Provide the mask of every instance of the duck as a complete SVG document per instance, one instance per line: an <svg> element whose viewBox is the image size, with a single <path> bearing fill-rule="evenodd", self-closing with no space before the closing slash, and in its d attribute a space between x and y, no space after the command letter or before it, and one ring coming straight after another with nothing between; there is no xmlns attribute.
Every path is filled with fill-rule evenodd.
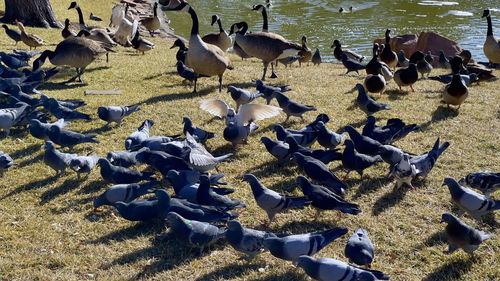
<svg viewBox="0 0 500 281"><path fill-rule="evenodd" d="M175 43L169 48L172 49L176 47L179 47L179 49L176 54L176 60L178 61L182 61L185 65L186 61L185 62L188 49L185 45L183 41L180 39L175 39L177 40L173 42Z"/></svg>
<svg viewBox="0 0 500 281"><path fill-rule="evenodd" d="M380 96L381 95L385 88L387 83L384 77L381 73L382 73L382 65L379 65L378 70L377 68L377 73L367 75L363 83L364 88L370 93L380 93Z"/></svg>
<svg viewBox="0 0 500 281"><path fill-rule="evenodd" d="M359 62L362 62L365 57L354 52L350 50L346 49L342 49L341 44L339 40L335 39L333 42L333 45L332 43L331 48L334 48L334 55L337 60L342 61L342 53L346 53L349 59Z"/></svg>
<svg viewBox="0 0 500 281"><path fill-rule="evenodd" d="M367 75L374 74L372 75L381 74L383 75L386 82L392 80L394 74L392 70L385 63L378 60L378 51L379 47L378 43L374 43L372 50L373 56L366 66L366 71Z"/></svg>
<svg viewBox="0 0 500 281"><path fill-rule="evenodd" d="M394 74L394 80L398 86L399 88L400 93L402 93L402 87L404 86L408 86L411 88L412 92L415 92L413 85L418 79L418 73L416 64L412 62L409 62L409 66L406 68L401 68L397 70Z"/></svg>
<svg viewBox="0 0 500 281"><path fill-rule="evenodd" d="M62 29L61 34L64 39L72 37L76 37L77 35L74 31L70 29L70 21L67 17L65 20L65 26L63 30Z"/></svg>
<svg viewBox="0 0 500 281"><path fill-rule="evenodd" d="M8 37L15 41L15 45L17 46L17 44L19 41L23 41L21 39L21 33L18 31L13 29L9 29L9 27L5 24L2 25L2 26L5 30L6 33Z"/></svg>
<svg viewBox="0 0 500 281"><path fill-rule="evenodd" d="M278 59L285 58L289 56L297 54L298 51L303 50L302 45L292 42L277 34L262 32L258 32L247 34L248 26L246 22L242 22L231 25L230 35L235 33L235 40L238 44L246 53L263 61L264 69L262 79L264 81L269 63L276 61ZM274 72L274 67L271 63L272 71L271 78L276 78L277 76Z"/></svg>
<svg viewBox="0 0 500 281"><path fill-rule="evenodd" d="M472 55L470 51L468 50L463 50L459 55L463 60L463 65L464 65L466 69L460 72L463 74L469 74L473 73L477 74L477 78L476 82L480 85L480 82L486 81L496 77L493 73L493 69L488 68L483 65L477 63L472 61Z"/></svg>
<svg viewBox="0 0 500 281"><path fill-rule="evenodd" d="M33 71L34 71L41 67L47 58L55 66L64 65L75 67L77 72L77 75L67 81L62 83L69 83L75 81L77 77L83 84L81 77L86 67L98 57L109 52L115 52L101 43L93 40L81 37L75 37L73 38L69 38L64 40L57 45L54 51L46 50L33 62Z"/></svg>
<svg viewBox="0 0 500 281"><path fill-rule="evenodd" d="M231 48L232 41L231 37L229 37L228 33L223 29L220 18L216 15L213 15L211 25L213 26L217 21L219 28L219 32L217 33L211 33L204 36L202 38L203 41L209 44L215 45L225 52L230 46Z"/></svg>
<svg viewBox="0 0 500 281"><path fill-rule="evenodd" d="M154 37L154 31L160 29L160 25L161 25L160 21L157 15L157 10L158 2L154 2L153 9L153 15L152 17L148 17L140 20L140 23L149 31L150 35L150 36Z"/></svg>
<svg viewBox="0 0 500 281"><path fill-rule="evenodd" d="M438 64L440 68L449 69L450 69L451 66L450 65L449 60L445 55L443 50L440 50L439 53L439 59Z"/></svg>
<svg viewBox="0 0 500 281"><path fill-rule="evenodd" d="M408 58L406 58L404 50L400 50L398 53L398 61L397 66L400 67L407 67L409 66L409 62Z"/></svg>
<svg viewBox="0 0 500 281"><path fill-rule="evenodd" d="M28 34L25 32L25 28L23 24L16 19L15 21L19 28L21 32L20 36L23 43L30 47L30 51L33 47L36 51L36 47L42 46L46 44L45 43L44 40L33 34Z"/></svg>
<svg viewBox="0 0 500 281"><path fill-rule="evenodd" d="M194 89L193 93L197 93L197 81L198 75L203 75L212 76L217 75L219 78L219 92L222 92L222 85L223 75L226 69L233 69L232 63L225 53L219 47L203 42L199 34L199 24L197 15L195 11L187 2L169 1L169 2L165 9L168 10L177 10L187 12L189 13L192 19L192 27L189 42L189 48L187 52L186 62L189 67L193 69L195 74L194 83Z"/></svg>
<svg viewBox="0 0 500 281"><path fill-rule="evenodd" d="M390 41L390 34L391 30L387 29L385 33L385 43L386 41L384 48L380 54L379 55L379 59L384 62L391 68L395 69L397 65L398 61L398 58L396 53L391 50Z"/></svg>
<svg viewBox="0 0 500 281"><path fill-rule="evenodd" d="M252 9L253 11L257 11L262 13L263 19L263 23L262 32L269 32L268 29L268 20L267 11L264 5L260 4L256 5L254 5Z"/></svg>
<svg viewBox="0 0 500 281"><path fill-rule="evenodd" d="M320 65L322 61L319 49L317 47L315 51L315 52L312 57L311 60L314 66L315 65Z"/></svg>
<svg viewBox="0 0 500 281"><path fill-rule="evenodd" d="M134 37L131 42L133 48L143 53L141 54L144 55L146 51L150 51L150 50L154 49L155 45L151 42L141 37L140 34L139 30L138 29L135 33Z"/></svg>
<svg viewBox="0 0 500 281"><path fill-rule="evenodd" d="M303 35L301 41L303 50L300 50L298 53L299 56L301 56L303 57L299 59L299 68L301 65L301 63L305 63L310 61L312 56L312 52L310 48L307 47L307 37Z"/></svg>
<svg viewBox="0 0 500 281"><path fill-rule="evenodd" d="M463 67L463 60L460 56L456 56L451 59L450 63L453 75L452 81L447 85L445 87L442 97L443 100L447 105L448 110L452 110L451 109L450 105L454 105L457 106L456 111L458 111L461 105L468 96L468 89L464 82L461 78L460 71Z"/></svg>
<svg viewBox="0 0 500 281"><path fill-rule="evenodd" d="M486 17L488 26L486 39L484 44L483 46L483 50L485 55L488 59L490 63L490 64L495 63L500 63L500 39L496 38L493 34L492 23L491 17L489 9L485 9L483 12L482 18Z"/></svg>

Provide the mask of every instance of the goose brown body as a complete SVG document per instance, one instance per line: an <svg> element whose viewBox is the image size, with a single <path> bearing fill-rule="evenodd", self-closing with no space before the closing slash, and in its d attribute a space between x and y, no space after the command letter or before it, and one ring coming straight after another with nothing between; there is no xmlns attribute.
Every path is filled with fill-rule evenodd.
<svg viewBox="0 0 500 281"><path fill-rule="evenodd" d="M222 50L225 51L231 47L232 41L231 37L229 37L228 33L223 29L220 18L216 15L212 15L212 26L216 21L218 24L219 28L219 32L217 33L211 33L206 35L202 37L202 40L207 43L210 44L217 46Z"/></svg>
<svg viewBox="0 0 500 281"><path fill-rule="evenodd" d="M488 27L487 34L485 42L483 46L483 50L485 55L491 63L500 63L500 39L496 38L493 34L491 17L489 9L485 9L482 17L486 17L487 19Z"/></svg>

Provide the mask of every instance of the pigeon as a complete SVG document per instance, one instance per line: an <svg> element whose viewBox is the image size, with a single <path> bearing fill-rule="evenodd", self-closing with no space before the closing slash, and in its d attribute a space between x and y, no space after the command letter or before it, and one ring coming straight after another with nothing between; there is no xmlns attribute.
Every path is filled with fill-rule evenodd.
<svg viewBox="0 0 500 281"><path fill-rule="evenodd" d="M313 65L320 65L322 61L319 49L317 47L315 51L315 52L312 57L311 62L312 60Z"/></svg>
<svg viewBox="0 0 500 281"><path fill-rule="evenodd" d="M306 156L310 156L316 159L321 161L322 163L327 164L335 160L341 160L343 155L336 150L325 150L319 149L315 150L306 147L300 146L294 138L290 136L285 138L285 143L289 144L289 152L288 150L289 155L293 155L293 153L298 152Z"/></svg>
<svg viewBox="0 0 500 281"><path fill-rule="evenodd" d="M443 50L440 50L439 53L439 59L438 64L440 68L448 69L452 68L451 67L449 60L445 55Z"/></svg>
<svg viewBox="0 0 500 281"><path fill-rule="evenodd" d="M205 246L209 246L225 236L227 230L224 226L220 228L211 224L194 220L189 220L182 217L178 214L174 212L169 212L165 220L170 229L170 235L174 236L178 242L188 247L195 248L200 248L199 254L201 255Z"/></svg>
<svg viewBox="0 0 500 281"><path fill-rule="evenodd" d="M194 125L189 117L187 117L187 116L183 118L184 127L182 132L186 135L188 133L192 135L198 143L199 142L205 144L207 140L213 138L218 137L215 133L206 131Z"/></svg>
<svg viewBox="0 0 500 281"><path fill-rule="evenodd" d="M358 228L350 238L349 238L344 251L345 255L349 260L349 262L352 262L358 265L365 266L371 269L371 264L373 260L374 256L374 247L365 229Z"/></svg>
<svg viewBox="0 0 500 281"><path fill-rule="evenodd" d="M228 212L217 210L216 208L209 206L204 206L196 204L191 203L183 199L171 198L167 195L169 194L165 192L165 196L170 198L168 207L163 210L162 216L166 217L169 212L175 212L177 213L186 219L207 222L225 222L231 219L236 219L238 216L238 214L233 212Z"/></svg>
<svg viewBox="0 0 500 281"><path fill-rule="evenodd" d="M16 165L10 155L2 151L0 151L0 177L2 177L4 176L4 172L8 170L11 166Z"/></svg>
<svg viewBox="0 0 500 281"><path fill-rule="evenodd" d="M327 114L325 114L321 113L323 114L318 114L315 120L309 124L299 130L287 129L288 132L298 134L306 132L318 132L317 125L320 121L324 123L325 125L330 120Z"/></svg>
<svg viewBox="0 0 500 281"><path fill-rule="evenodd" d="M286 66L284 67L290 66L296 61L300 60L300 59L304 58L304 56L298 55L293 55L280 59L278 59L278 63L279 62Z"/></svg>
<svg viewBox="0 0 500 281"><path fill-rule="evenodd" d="M93 119L88 115L69 108L61 104L56 100L51 98L46 102L48 103L44 103L44 107L53 115L57 118L63 118L66 120L70 120L81 119L86 120L88 121Z"/></svg>
<svg viewBox="0 0 500 281"><path fill-rule="evenodd" d="M232 220L227 223L227 231L225 235L225 238L234 249L245 254L247 260L252 260L258 254L264 250L264 239L271 237L276 237L276 235L270 232L262 231L243 227L239 221L235 220Z"/></svg>
<svg viewBox="0 0 500 281"><path fill-rule="evenodd" d="M234 109L229 107L224 101L220 100L210 99L212 100L200 100L200 108L208 112L213 115L217 116L221 118L226 118L226 125L233 123L238 126L244 126L252 122L261 120L279 115L282 109L274 106L259 104L245 104L241 106L237 114Z"/></svg>
<svg viewBox="0 0 500 281"><path fill-rule="evenodd" d="M154 124L153 120L148 119L143 122L139 128L128 136L125 142L125 149L127 150L131 150L131 148L140 145L143 141L149 137L149 132L151 128Z"/></svg>
<svg viewBox="0 0 500 281"><path fill-rule="evenodd" d="M358 95L356 101L356 102L360 109L368 115L371 115L379 111L384 110L390 110L392 109L389 105L385 104L379 103L370 97L368 95L365 90L364 86L362 84L358 83L355 87L358 91Z"/></svg>
<svg viewBox="0 0 500 281"><path fill-rule="evenodd" d="M11 128L17 124L22 118L28 114L30 107L29 105L23 102L19 102L13 105L15 107L0 109L0 128L4 130L6 134L6 137L8 137L10 133Z"/></svg>
<svg viewBox="0 0 500 281"><path fill-rule="evenodd" d="M452 254L456 249L462 248L466 252L472 256L474 256L474 252L480 245L484 241L495 236L491 234L487 234L483 231L475 229L462 221L458 218L454 216L450 213L447 212L442 214L441 223L446 222L447 226L445 227L445 231L449 246L448 250L443 252L446 254Z"/></svg>
<svg viewBox="0 0 500 281"><path fill-rule="evenodd" d="M497 173L485 170L486 171L481 171L468 174L465 178L460 179L459 184L468 186L480 190L487 198L492 193L500 189L500 173Z"/></svg>
<svg viewBox="0 0 500 281"><path fill-rule="evenodd" d="M294 138L297 142L299 144L306 147L309 147L316 141L317 137L317 131L307 132L308 131L292 133L285 129L282 125L278 124L273 127L273 130L276 132L276 136L278 140L283 141L289 136Z"/></svg>
<svg viewBox="0 0 500 281"><path fill-rule="evenodd" d="M292 90L287 86L273 86L265 85L263 81L261 80L257 80L256 83L256 90L263 94L263 96L266 100L266 104L269 105L271 101L275 96L276 91L277 92L281 92L281 93Z"/></svg>
<svg viewBox="0 0 500 281"><path fill-rule="evenodd" d="M326 128L325 123L321 121L319 121L315 124L315 128L317 129L317 139L318 143L326 149L333 149L341 143L347 138L347 136L343 134L338 134Z"/></svg>
<svg viewBox="0 0 500 281"><path fill-rule="evenodd" d="M18 58L26 61L30 60L32 58L41 54L41 51L35 50L30 51L26 51L14 49L13 51L16 56L18 56Z"/></svg>
<svg viewBox="0 0 500 281"><path fill-rule="evenodd" d="M113 122L117 123L120 128L122 119L131 114L141 109L139 105L131 105L129 106L100 106L98 109L98 115L100 119L107 122L107 123L105 127L109 126L110 123Z"/></svg>
<svg viewBox="0 0 500 281"><path fill-rule="evenodd" d="M100 172L103 179L107 181L115 184L119 184L136 183L140 181L145 180L151 181L155 179L152 177L153 173L145 172L141 172L134 170L129 169L122 167L112 165L107 159L101 158L98 160L98 164L101 168Z"/></svg>
<svg viewBox="0 0 500 281"><path fill-rule="evenodd" d="M367 121L362 131L362 135L369 137L385 145L387 144L391 144L394 142L403 138L411 132L418 130L421 127L415 124L407 125L399 118L394 118L387 120L386 125L382 126L377 126L375 117L371 116L367 116Z"/></svg>
<svg viewBox="0 0 500 281"><path fill-rule="evenodd" d="M306 197L295 197L284 195L267 188L259 182L259 180L252 174L246 174L242 180L249 183L256 202L259 207L263 209L267 213L269 220L268 225L273 222L276 214L284 211L288 209L293 208L303 207L309 205L311 202L306 199Z"/></svg>
<svg viewBox="0 0 500 281"><path fill-rule="evenodd" d="M398 54L398 61L397 66L400 67L408 67L410 62L405 56L405 54L403 50L400 50Z"/></svg>
<svg viewBox="0 0 500 281"><path fill-rule="evenodd" d="M107 155L106 159L108 159L110 163L116 166L120 166L123 167L128 168L135 165L138 165L139 163L136 158L137 154L148 149L149 148L142 148L140 149L132 152L128 151L121 151L109 152Z"/></svg>
<svg viewBox="0 0 500 281"><path fill-rule="evenodd" d="M54 143L51 141L45 141L45 145L43 146L45 149L44 158L44 163L56 171L56 177L63 175L66 169L70 164L71 160L77 156L77 154L62 153L56 149Z"/></svg>
<svg viewBox="0 0 500 281"><path fill-rule="evenodd" d="M349 59L347 54L346 53L342 53L342 63L345 67L347 70L347 71L344 75L348 74L350 72L355 71L358 75L359 73L358 71L366 68L366 65L361 64L360 62Z"/></svg>
<svg viewBox="0 0 500 281"><path fill-rule="evenodd" d="M392 277L379 271L364 269L342 261L330 258L320 258L316 259L307 255L303 255L298 258L298 262L297 266L303 268L307 275L317 280L324 281L352 281L365 280L369 281L382 280L388 280Z"/></svg>
<svg viewBox="0 0 500 281"><path fill-rule="evenodd" d="M449 142L446 142L439 146L440 138L438 138L435 143L431 151L428 152L421 155L415 156L410 158L410 164L415 166L417 172L416 177L426 177L432 169L435 163L439 157L449 146Z"/></svg>
<svg viewBox="0 0 500 281"><path fill-rule="evenodd" d="M236 86L229 85L228 88L227 92L231 94L232 99L236 102L236 111L238 111L240 106L241 105L250 103L257 98L265 96L264 95L264 94L257 91L252 92L250 91L235 87Z"/></svg>
<svg viewBox="0 0 500 281"><path fill-rule="evenodd" d="M345 147L344 151L342 155L342 159L343 169L347 171L347 173L344 178L345 179L352 170L356 171L362 178L363 175L363 170L379 162L382 162L383 160L380 156L376 155L377 156L372 156L356 152L354 149L354 144L351 140L347 139L344 142Z"/></svg>
<svg viewBox="0 0 500 281"><path fill-rule="evenodd" d="M56 126L62 129L63 128L70 124L70 122L63 119L59 119L55 122L51 123L43 123L36 119L32 119L31 121L30 119L29 130L31 135L36 138L43 140L47 140L49 139L48 134L49 131L52 126Z"/></svg>
<svg viewBox="0 0 500 281"><path fill-rule="evenodd" d="M266 148L266 150L278 160L279 165L283 165L284 164L290 160L292 156L289 152L289 145L286 143L282 141L276 140L276 141L266 136L262 136L264 137L261 137L261 142Z"/></svg>
<svg viewBox="0 0 500 281"><path fill-rule="evenodd" d="M174 141L179 135L174 135L172 136L154 136L148 137L142 140L141 142L131 146L128 150L135 151L139 150L142 148L149 148L150 150L159 151L163 151L167 150L167 148L170 142Z"/></svg>
<svg viewBox="0 0 500 281"><path fill-rule="evenodd" d="M460 213L467 212L470 216L479 221L482 222L482 216L487 214L493 211L500 209L500 200L495 200L480 194L468 188L462 186L458 183L452 177L448 177L444 179L443 185L447 185L451 195L453 202L459 207L461 211Z"/></svg>
<svg viewBox="0 0 500 281"><path fill-rule="evenodd" d="M442 83L447 84L451 83L452 80L454 75L452 74L445 74L447 75L431 76L426 79L437 81ZM476 73L472 73L467 75L461 74L460 73L460 77L465 85L470 86L474 81L475 83L478 79L478 75Z"/></svg>
<svg viewBox="0 0 500 281"><path fill-rule="evenodd" d="M169 203L170 198L165 190L155 190L154 192L156 196L151 198L132 201L130 203L126 203L122 201L114 202L112 205L116 208L119 213L121 217L130 221L146 221L154 219L162 215L162 210L168 209Z"/></svg>
<svg viewBox="0 0 500 281"><path fill-rule="evenodd" d="M130 184L121 184L113 185L95 199L93 203L94 211L98 211L99 206L107 205L112 206L116 202L121 201L127 203L129 203L145 194L153 193L153 187L157 186L160 182L154 181L141 184L134 183Z"/></svg>
<svg viewBox="0 0 500 281"><path fill-rule="evenodd" d="M97 21L103 21L100 17L96 16L91 12L90 16L89 17L90 20Z"/></svg>
<svg viewBox="0 0 500 281"><path fill-rule="evenodd" d="M9 27L7 25L3 24L2 27L4 28L7 35L10 38L16 42L15 44L17 47L17 43L20 41L21 41L21 33L18 31L13 29L9 29Z"/></svg>
<svg viewBox="0 0 500 281"><path fill-rule="evenodd" d="M199 185L198 181L196 182L191 182L186 178L184 172L182 175L180 171L171 170L167 173L166 177L172 185L174 189L176 196L187 200L190 202L195 203L197 202L196 198L198 190ZM225 195L233 193L235 189L225 188L219 188L211 187L211 190L220 195ZM213 177L209 177L210 185L214 179Z"/></svg>
<svg viewBox="0 0 500 281"><path fill-rule="evenodd" d="M228 161L233 156L232 152L221 156L215 157L211 154L201 145L197 143L195 139L187 132L186 137L187 142L191 149L187 161L186 161L192 169L203 173L213 169L217 169L217 166L219 163Z"/></svg>
<svg viewBox="0 0 500 281"><path fill-rule="evenodd" d="M329 170L327 166L320 161L312 157L306 156L298 152L297 152L292 155L297 163L312 180L318 182L327 186L330 190L339 195L346 195L345 189L348 187L342 182Z"/></svg>
<svg viewBox="0 0 500 281"><path fill-rule="evenodd" d="M238 144L247 144L248 136L253 132L259 128L259 126L253 122L248 124L244 126L240 126L233 122L230 122L226 127L223 132L223 138L227 141L232 143L233 147L234 150Z"/></svg>
<svg viewBox="0 0 500 281"><path fill-rule="evenodd" d="M340 212L355 215L361 213L361 208L357 205L346 201L341 197L334 193L324 186L312 184L307 178L303 176L297 177L297 182L300 186L304 194L308 200L312 201L311 205L317 209L317 213L314 219L318 218L322 210L339 210Z"/></svg>
<svg viewBox="0 0 500 281"><path fill-rule="evenodd" d="M377 154L387 163L392 166L400 162L403 158L403 156L404 152L399 148L395 146L391 145L380 145L376 154Z"/></svg>
<svg viewBox="0 0 500 281"><path fill-rule="evenodd" d="M190 170L177 170L176 172L181 178L183 182L188 183L199 183L202 173L196 171ZM217 174L213 174L213 175L208 174L210 181L211 185L217 185L215 186L223 185L227 185L227 182L222 182L221 179L225 176L222 172Z"/></svg>
<svg viewBox="0 0 500 281"><path fill-rule="evenodd" d="M26 61L22 60L19 59L13 56L9 55L4 52L0 52L0 57L2 62L7 66L12 69L17 69L23 67L29 66L29 65Z"/></svg>
<svg viewBox="0 0 500 281"><path fill-rule="evenodd" d="M10 96L15 98L20 101L25 103L33 107L37 107L41 104L41 100L34 97L23 92L20 86L18 85L13 85L7 90L10 95Z"/></svg>
<svg viewBox="0 0 500 281"><path fill-rule="evenodd" d="M87 177L89 176L88 175L97 163L100 157L95 154L94 155L80 156L74 157L70 162L69 166L73 171L77 172L77 177L79 181L80 179L80 174L83 173L87 173Z"/></svg>
<svg viewBox="0 0 500 281"><path fill-rule="evenodd" d="M187 66L180 60L178 60L176 64L178 74L183 78L188 81L193 82L195 79L195 74L193 69ZM198 74L198 78L205 77L209 77L207 76L202 74Z"/></svg>
<svg viewBox="0 0 500 281"><path fill-rule="evenodd" d="M412 190L416 188L411 184L412 179L416 177L417 173L415 166L410 163L410 158L408 154L404 153L402 158L397 164L391 165L389 174L393 176L396 180L396 188L400 188L403 183L406 183Z"/></svg>
<svg viewBox="0 0 500 281"><path fill-rule="evenodd" d="M180 39L176 39L176 40L172 46L169 48L172 49L178 47L179 47L179 49L176 54L176 60L179 61L180 61L185 64L186 59L187 55L188 48L185 46L184 42Z"/></svg>
<svg viewBox="0 0 500 281"><path fill-rule="evenodd" d="M303 120L304 120L302 115L306 112L311 111L316 111L317 109L313 106L308 105L304 105L292 100L287 96L283 94L280 92L276 92L275 97L278 102L279 106L287 116L284 122L285 123L289 120L290 116L295 116L299 117Z"/></svg>
<svg viewBox="0 0 500 281"><path fill-rule="evenodd" d="M48 107L56 105L60 105L74 110L75 109L86 105L87 104L83 101L79 100L58 100L54 98L50 98L44 94L43 93L40 95L40 99L45 107Z"/></svg>
<svg viewBox="0 0 500 281"><path fill-rule="evenodd" d="M62 129L57 126L51 126L48 132L48 136L50 140L56 144L60 145L62 147L68 147L72 148L74 146L78 144L85 143L100 143L99 141L94 139L97 135L95 134L83 134L68 130Z"/></svg>
<svg viewBox="0 0 500 281"><path fill-rule="evenodd" d="M378 154L379 149L382 145L381 143L369 137L361 135L357 130L353 127L349 125L345 127L345 131L349 134L350 138L354 144L354 145L356 149L359 153L365 154L373 156Z"/></svg>
<svg viewBox="0 0 500 281"><path fill-rule="evenodd" d="M299 257L303 255L313 255L335 240L348 232L347 228L336 227L325 231L294 235L290 235L281 237L269 237L264 240L264 247L269 250L273 256L285 260L297 262Z"/></svg>
<svg viewBox="0 0 500 281"><path fill-rule="evenodd" d="M197 191L196 198L197 203L202 205L213 206L219 209L226 210L231 210L237 208L246 208L246 206L241 200L231 199L222 195L218 194L211 189L209 177L203 174L200 177L200 183Z"/></svg>
<svg viewBox="0 0 500 281"><path fill-rule="evenodd" d="M159 151L152 151L146 147L145 149L139 152L136 156L138 162L147 164L151 166L162 173L163 176L166 176L169 170L190 170L190 168L186 162L181 158L171 155L165 152Z"/></svg>

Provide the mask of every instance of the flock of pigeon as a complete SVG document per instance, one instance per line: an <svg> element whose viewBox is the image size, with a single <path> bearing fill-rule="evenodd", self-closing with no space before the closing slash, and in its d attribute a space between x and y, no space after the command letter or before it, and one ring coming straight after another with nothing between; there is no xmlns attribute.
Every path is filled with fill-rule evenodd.
<svg viewBox="0 0 500 281"><path fill-rule="evenodd" d="M225 239L234 249L243 253L250 260L266 249L277 258L293 262L313 278L319 280L387 280L391 276L370 268L376 252L366 230L361 228L354 231L345 248L345 255L349 262L326 258L311 257L336 239L348 233L348 228L338 227L322 231L300 234L276 234L271 232L246 228L237 219L239 215L236 210L247 206L243 201L228 197L234 190L226 187L217 168L219 163L231 160L232 153L215 157L204 146L208 140L219 136L196 126L189 117L184 117L183 136L149 136L154 120L146 120L125 139L125 151L109 152L105 158L95 155L79 155L60 151L57 147L71 149L82 143L99 143L95 134L83 134L65 129L70 120L92 120L91 116L76 111L86 103L73 100L59 100L46 96L35 88L58 72L54 69L33 71L24 68L20 73L17 69L28 66L29 59L41 53L35 51L15 51L12 55L1 52L0 81L0 126L8 135L12 127L28 127L32 136L45 142L44 162L56 172L56 176L63 176L68 167L76 172L79 180L82 173L87 175L98 165L103 179L113 185L94 200L94 211L105 205L113 206L124 219L141 222L163 217L171 230L165 237L174 237L179 243L202 251L220 239ZM289 209L310 206L317 209L316 219L323 210L334 210L355 216L363 210L356 204L345 200L347 185L343 182L351 171L356 171L362 178L364 170L381 162L389 163L389 175L396 179L396 189L405 184L414 189L412 179L428 177L439 157L451 144L437 139L432 149L419 155L411 155L393 144L421 127L415 124L408 125L400 119L388 119L385 125L377 125L373 114L381 110L390 110L391 106L378 103L366 93L381 93L388 79L393 78L398 86L412 86L418 79L417 71L424 70L425 55L420 52L412 55L406 66L394 72L398 59L383 63L383 54L390 50L389 43L381 50L379 45L374 45L373 58L366 66L360 63L361 57L341 48L340 42L335 40L335 52L349 72L365 69L368 75L364 83L355 85L358 92L356 103L367 116L366 124L361 133L351 126L343 128L348 135L336 133L326 127L330 117L320 113L313 122L299 130L287 129L280 124L274 125L275 139L264 135L260 141L281 166L292 162L306 174L295 179L305 196L296 197L282 194L265 187L254 174L246 174L242 179L249 184L257 204L269 216L268 226L275 219L276 215ZM237 107L232 108L222 100L210 99L200 101L200 109L225 119L223 138L232 143L234 148L246 142L252 132L260 127L254 122L286 113L285 124L291 117L300 117L316 108L293 100L285 94L291 87L265 85L265 69L263 79L256 81L256 91L251 91L233 86L227 88ZM481 171L466 176L458 182L451 177L444 179L443 185L448 185L452 200L462 212L481 222L483 216L500 208L500 202L488 196L500 188L500 173ZM442 215L450 253L460 248L472 255L482 242L492 236L466 224L457 217L447 212ZM464 98L456 96L454 91L462 91L468 78L470 83L478 79L479 73L472 73L463 78L459 75L464 62L460 56L454 56L448 63L453 75L434 78L449 84L443 97L448 104L460 105ZM200 72L195 59L189 59L193 48L209 44L191 41L200 37L193 28L188 49L180 39L173 45L181 48L176 56L178 70L187 79L196 83L198 77L215 75L210 72ZM140 109L139 105L125 106L100 106L96 115L110 125L113 121L119 126L124 118ZM257 57L248 47L250 38L245 39L246 23L232 25L231 32L238 34L236 41L243 50ZM180 10L189 12L197 29L196 15L192 7L184 1L160 1L166 10ZM130 167L145 164L161 174L173 188L173 196L160 186L154 172L141 172ZM0 151L0 176L16 162L7 154ZM341 181L327 166L332 161L341 161L342 167L347 173ZM279 56L270 61L262 57L266 69L269 62L286 57ZM266 104L251 102L260 98L266 99ZM49 114L59 120L49 124ZM324 149L310 148L316 142ZM282 37L271 33L262 36ZM465 186L481 190L481 194ZM155 195L141 199L146 193ZM342 153L338 147L342 144L345 148ZM489 11L485 9L485 17L489 17ZM276 99L278 106L270 105ZM209 174L214 168L218 174ZM398 62L404 64L403 55ZM253 36L263 34L257 31ZM219 77L222 86L222 73Z"/></svg>

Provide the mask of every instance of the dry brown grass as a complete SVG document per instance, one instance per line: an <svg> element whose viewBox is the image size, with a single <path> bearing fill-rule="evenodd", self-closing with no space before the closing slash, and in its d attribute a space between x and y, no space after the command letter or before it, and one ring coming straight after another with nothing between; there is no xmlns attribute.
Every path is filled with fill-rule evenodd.
<svg viewBox="0 0 500 281"><path fill-rule="evenodd" d="M198 258L197 251L185 248L172 241L161 243L154 237L165 231L163 222L137 223L114 217L111 207L98 214L92 213L92 200L109 186L100 177L98 170L92 172L87 180L79 182L71 171L61 178L53 179L54 171L42 163L42 141L33 138L24 130L13 130L11 137L0 140L0 149L10 154L19 165L7 172L0 182L0 242L0 277L10 280L121 280L140 279L163 280L308 280L303 271L266 253L249 263L236 260L240 255L222 241ZM269 230L277 232L299 233L339 226L349 227L350 232L321 251L316 257L330 257L345 260L343 250L348 237L358 225L366 228L376 248L376 256L372 267L392 275L394 280L498 280L500 252L498 212L481 225L466 216L465 222L497 235L481 246L474 260L461 251L448 256L441 252L446 249L442 233L445 225L439 224L441 213L455 209L447 189L440 186L445 176L459 177L481 169L500 170L498 165L500 129L499 110L500 90L498 81L471 87L469 96L458 114L448 112L440 102L441 84L431 81L418 81L415 86L417 93L398 94L394 82L389 83L388 90L379 100L390 104L394 110L376 113L379 122L398 116L407 122L421 124L423 129L396 143L411 153L421 153L430 149L438 136L451 143L427 179L417 183L418 191L394 190L394 182L385 177L389 166L381 164L367 170L363 180L353 173L347 183L349 187L347 198L359 204L364 212L357 216L343 215L337 220L337 213L328 210L318 221L310 220L316 211L310 208L279 214ZM217 92L217 78L202 78L199 85L200 95L192 96L192 85L181 85L182 79L175 74L175 52L169 49L171 42L152 39L157 48L143 57L128 49L118 48L118 53L111 55L109 64L101 60L91 65L83 77L86 83L61 86L54 83L68 79L74 70L62 67L59 74L41 89L48 95L58 98L78 98L88 102L81 110L97 118L97 107L101 105L122 105L142 102L142 110L125 119L121 127L102 129L104 122L98 119L88 123L75 121L68 128L77 131L97 132L101 145L80 144L74 152L81 154L93 152L104 157L108 151L123 150L124 139L146 118L154 119L153 136L180 133L182 116L190 116L199 126L222 134L223 122L198 109L198 100L216 97L230 102L229 94ZM294 90L288 93L293 99L316 106L319 113L326 113L333 119L327 125L330 129L338 130L351 123L360 129L366 115L352 105L355 95L346 93L363 78L356 75L344 76L343 66L323 63L320 67L278 68L279 78L272 84L289 84ZM293 163L279 169L276 162L258 142L261 136L274 136L270 129L273 124L284 120L284 116L258 123L262 127L250 138L249 145L240 148L231 162L221 164L219 168L236 192L231 196L243 199L248 207L240 212L240 220L247 227L259 228L267 216L256 206L249 186L241 181L244 174L250 172L256 174L266 186L288 194L302 194L295 183L295 177L301 173ZM262 72L261 63L254 60L243 62L231 54L236 69L224 74L224 85L234 84L247 88L255 88L251 80L259 78ZM85 89L121 89L124 94L120 96L83 96ZM54 44L60 40L60 30L27 29ZM208 148L216 154L222 154L232 148L221 138L208 141ZM70 1L52 1L56 12L62 20L69 14L76 21L76 13L65 11ZM0 43L3 50L13 50L12 42L1 36ZM289 127L299 128L307 123L292 118ZM82 1L81 6L88 14L91 4L102 1ZM338 162L329 166L338 176L343 175ZM305 116L307 122L312 121L316 114L311 112ZM93 13L108 19L108 12ZM111 4L106 3L103 11L110 11Z"/></svg>

